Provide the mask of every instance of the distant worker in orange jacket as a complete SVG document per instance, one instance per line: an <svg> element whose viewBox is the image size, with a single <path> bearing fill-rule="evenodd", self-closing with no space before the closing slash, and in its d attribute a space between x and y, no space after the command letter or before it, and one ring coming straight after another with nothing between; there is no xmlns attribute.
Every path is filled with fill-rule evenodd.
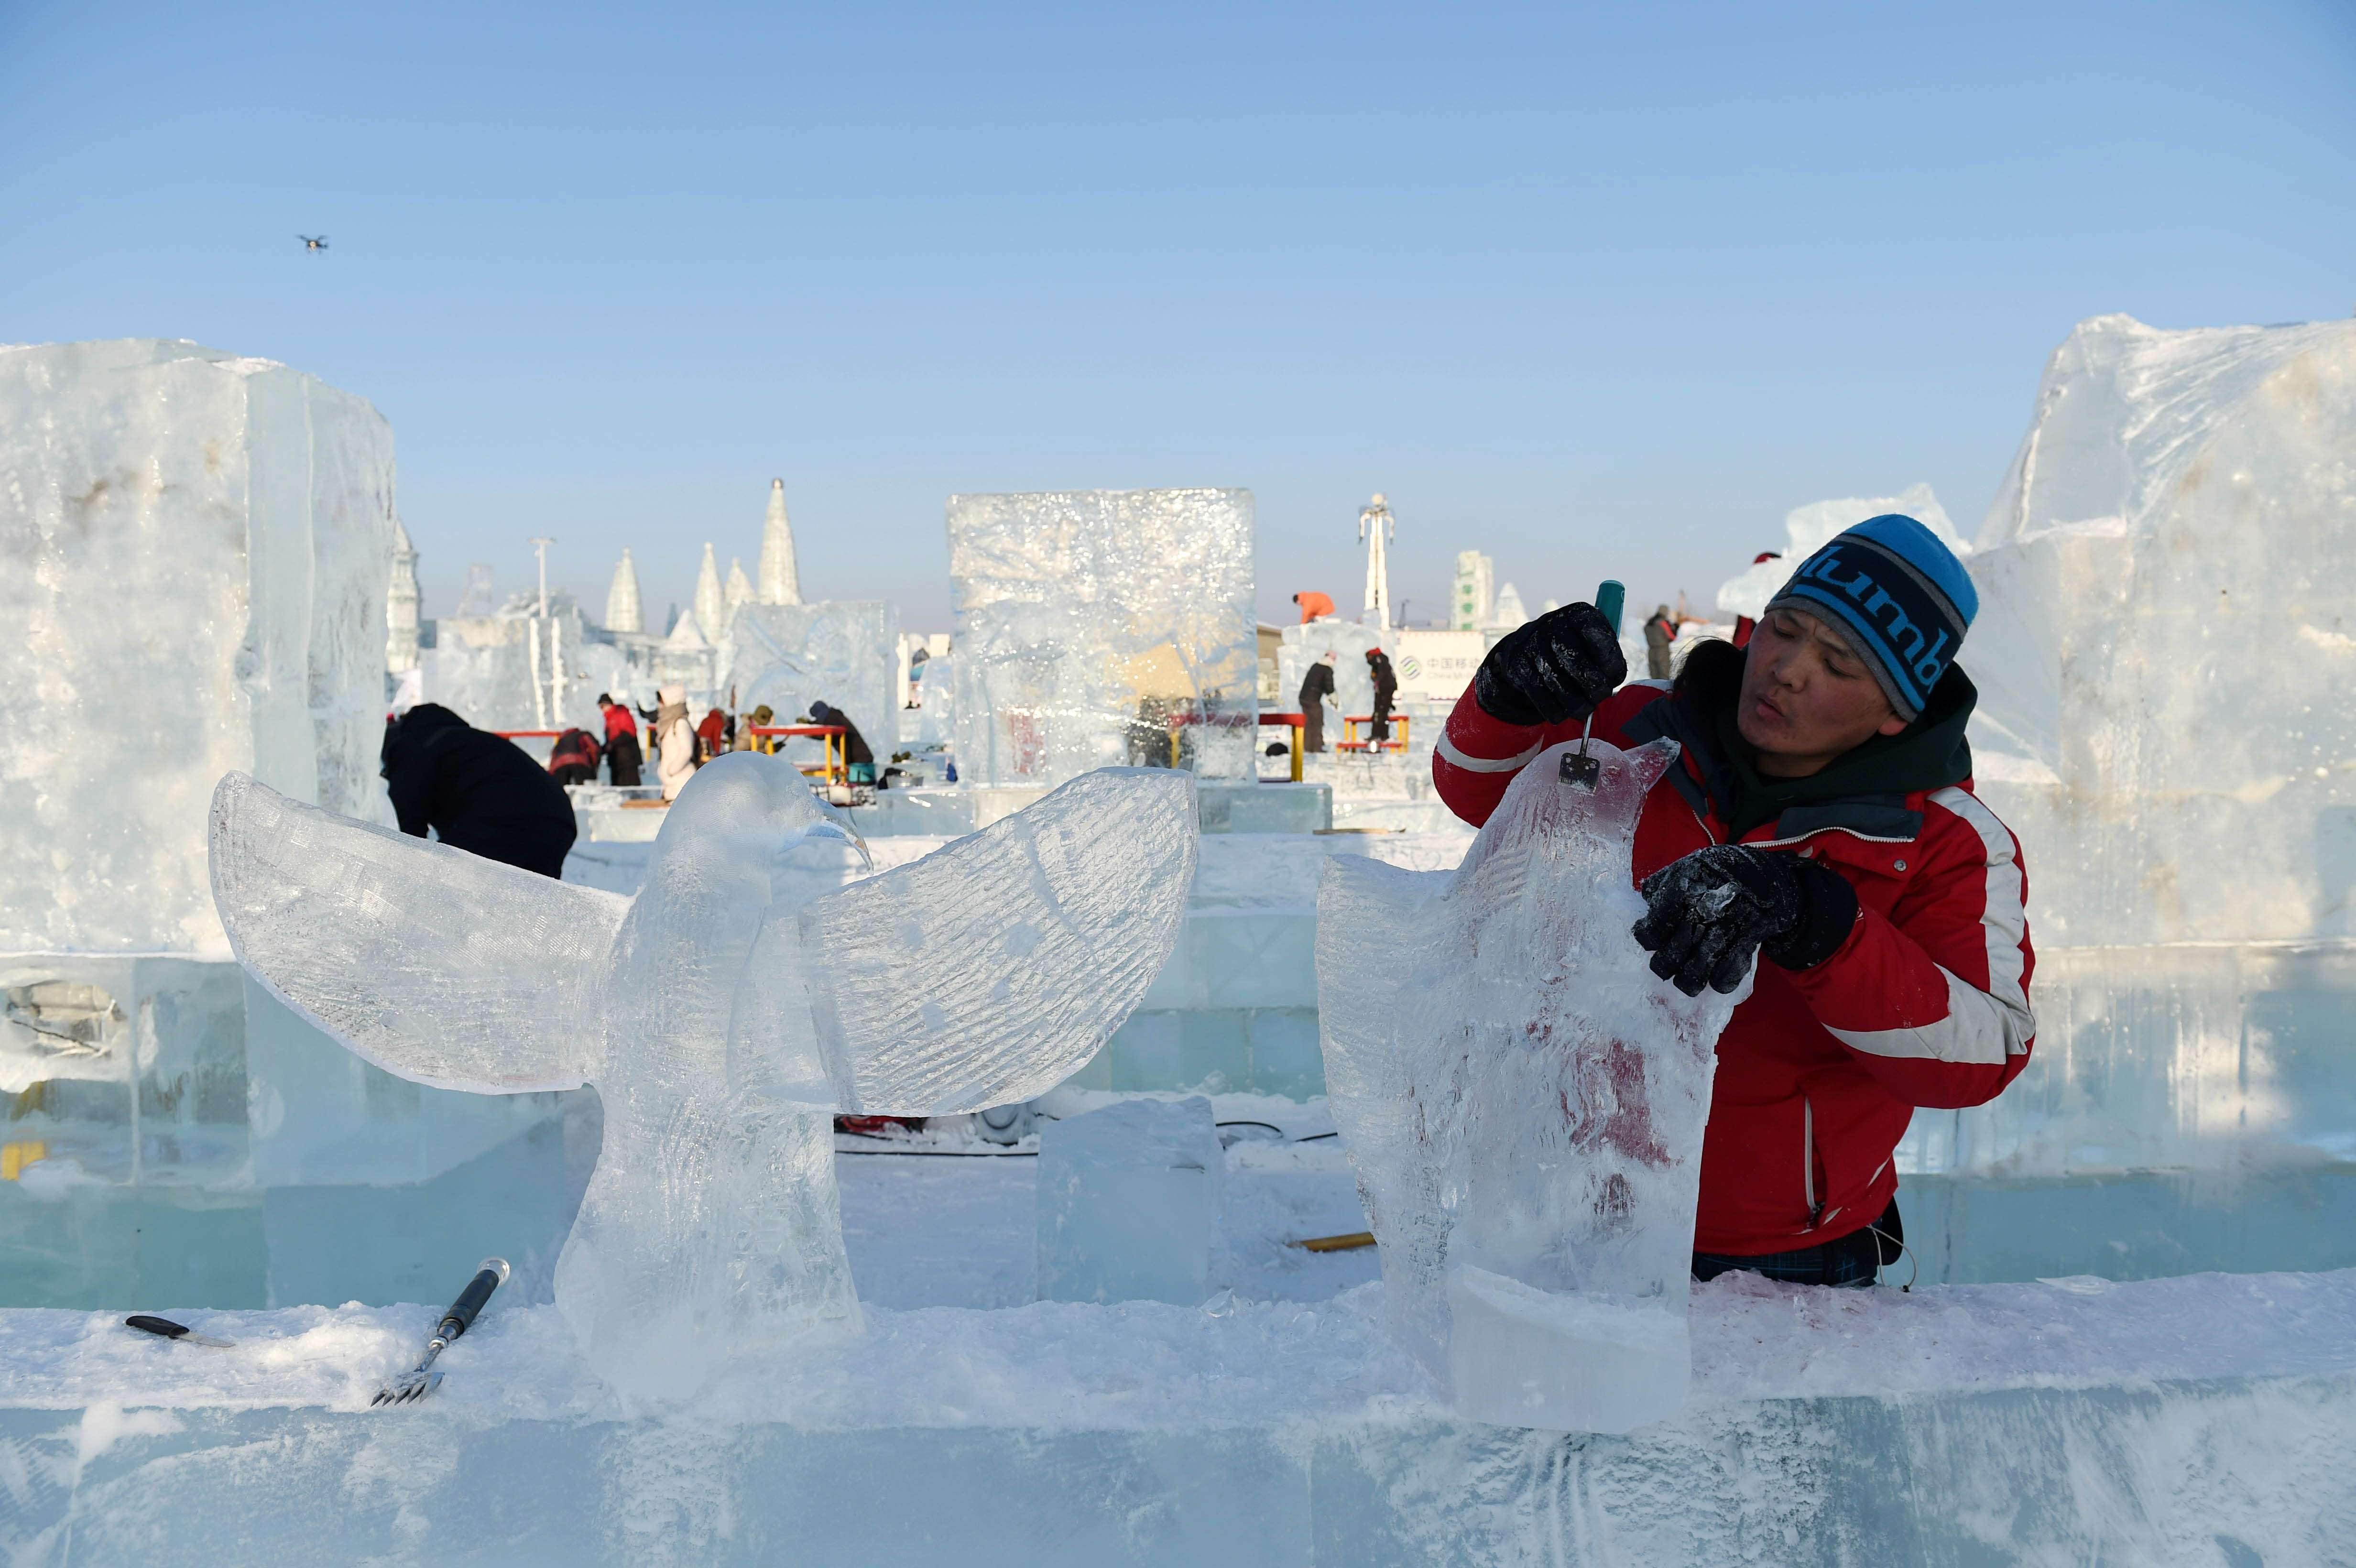
<svg viewBox="0 0 2356 1568"><path fill-rule="evenodd" d="M1333 616L1335 613L1334 602L1328 595L1314 592L1301 592L1292 595L1292 601L1301 610L1301 624L1306 624L1319 618Z"/></svg>

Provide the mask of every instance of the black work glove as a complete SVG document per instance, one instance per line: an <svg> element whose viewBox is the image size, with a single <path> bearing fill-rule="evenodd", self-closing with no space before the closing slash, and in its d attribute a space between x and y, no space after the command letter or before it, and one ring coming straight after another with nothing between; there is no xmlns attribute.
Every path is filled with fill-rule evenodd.
<svg viewBox="0 0 2356 1568"><path fill-rule="evenodd" d="M1523 624L1499 641L1487 654L1473 680L1476 701L1487 715L1508 724L1532 726L1584 719L1627 677L1626 661L1612 625L1594 606L1584 603L1566 605Z"/></svg>
<svg viewBox="0 0 2356 1568"><path fill-rule="evenodd" d="M1652 875L1642 886L1649 912L1632 928L1638 943L1652 953L1651 969L1688 996L1698 996L1705 984L1723 995L1736 989L1748 971L1754 950L1786 970L1804 970L1826 960L1844 944L1859 911L1854 889L1838 872L1811 859L1739 845L1714 845L1691 853Z"/></svg>

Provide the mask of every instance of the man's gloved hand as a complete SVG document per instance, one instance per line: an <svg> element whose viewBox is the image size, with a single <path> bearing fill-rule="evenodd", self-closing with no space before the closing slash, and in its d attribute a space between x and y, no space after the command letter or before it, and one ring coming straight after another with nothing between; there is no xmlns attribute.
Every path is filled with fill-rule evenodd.
<svg viewBox="0 0 2356 1568"><path fill-rule="evenodd" d="M1787 970L1805 970L1831 956L1845 943L1859 910L1854 888L1832 868L1794 854L1729 844L1698 849L1655 873L1642 886L1649 911L1633 928L1638 943L1653 954L1649 966L1688 996L1697 996L1705 985L1722 994L1733 992L1748 971L1754 950Z"/></svg>
<svg viewBox="0 0 2356 1568"><path fill-rule="evenodd" d="M1584 719L1627 677L1626 659L1610 624L1594 606L1584 603L1567 605L1529 621L1503 638L1490 650L1473 679L1479 707L1491 717L1509 724L1531 726Z"/></svg>

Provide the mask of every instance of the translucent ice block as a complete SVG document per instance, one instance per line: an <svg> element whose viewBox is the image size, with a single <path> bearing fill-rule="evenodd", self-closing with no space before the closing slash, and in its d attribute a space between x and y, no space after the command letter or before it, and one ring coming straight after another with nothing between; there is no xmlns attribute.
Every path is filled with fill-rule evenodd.
<svg viewBox="0 0 2356 1568"><path fill-rule="evenodd" d="M1216 779L1251 776L1257 729L1257 648L1252 499L1248 491L1204 489L951 496L947 508L955 621L955 752L963 781L989 784L1055 784L1108 764L1178 765Z"/></svg>
<svg viewBox="0 0 2356 1568"><path fill-rule="evenodd" d="M809 701L818 699L846 712L881 760L894 749L898 708L896 694L900 610L889 601L847 601L793 604L747 604L739 608L731 625L720 684L735 688L737 712L768 705L781 726L808 712ZM798 758L805 749L813 762L819 756L817 741L795 741Z"/></svg>
<svg viewBox="0 0 2356 1568"><path fill-rule="evenodd" d="M1209 1099L1196 1096L1174 1102L1136 1099L1045 1125L1041 1136L1037 1186L1037 1280L1040 1299L1095 1302L1152 1300L1190 1306L1206 1299L1210 1255L1221 1210L1226 1164Z"/></svg>
<svg viewBox="0 0 2356 1568"><path fill-rule="evenodd" d="M1463 1413L1499 1424L1621 1432L1676 1409L1687 1387L1685 1318L1701 1146L1718 1037L1737 999L1710 993L1689 999L1653 976L1630 931L1644 907L1630 883L1631 844L1645 794L1673 763L1676 747L1665 740L1628 752L1595 743L1602 778L1592 791L1561 780L1558 746L1525 767L1455 872L1416 872L1355 858L1330 861L1320 890L1316 961L1327 1087L1381 1248L1387 1312L1398 1339L1450 1385Z"/></svg>
<svg viewBox="0 0 2356 1568"><path fill-rule="evenodd" d="M15 562L0 580L0 730L10 738L4 768L13 820L0 841L0 951L134 951L226 956L203 868L205 801L224 771L245 769L292 796L348 815L391 821L379 777L393 478L391 432L369 403L284 366L173 341L130 340L0 348L0 527Z"/></svg>
<svg viewBox="0 0 2356 1568"><path fill-rule="evenodd" d="M2165 332L2115 315L2083 322L2049 360L2031 428L1981 530L1969 564L1983 606L1960 658L1982 693L1970 731L1979 793L2021 839L2031 881L2030 922L2040 949L2169 942L2243 942L2356 937L2356 708L2345 697L2356 675L2356 322Z"/></svg>

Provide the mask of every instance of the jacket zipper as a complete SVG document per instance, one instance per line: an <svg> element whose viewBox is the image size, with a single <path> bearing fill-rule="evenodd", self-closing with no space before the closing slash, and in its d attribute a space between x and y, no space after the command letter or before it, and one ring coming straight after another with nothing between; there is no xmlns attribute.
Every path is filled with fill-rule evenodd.
<svg viewBox="0 0 2356 1568"><path fill-rule="evenodd" d="M1803 1162L1804 1192L1808 1210L1807 1230L1815 1231L1823 1221L1825 1204L1819 1199L1815 1189L1813 1169L1814 1164L1813 1106L1811 1099L1803 1095L1804 1115Z"/></svg>

